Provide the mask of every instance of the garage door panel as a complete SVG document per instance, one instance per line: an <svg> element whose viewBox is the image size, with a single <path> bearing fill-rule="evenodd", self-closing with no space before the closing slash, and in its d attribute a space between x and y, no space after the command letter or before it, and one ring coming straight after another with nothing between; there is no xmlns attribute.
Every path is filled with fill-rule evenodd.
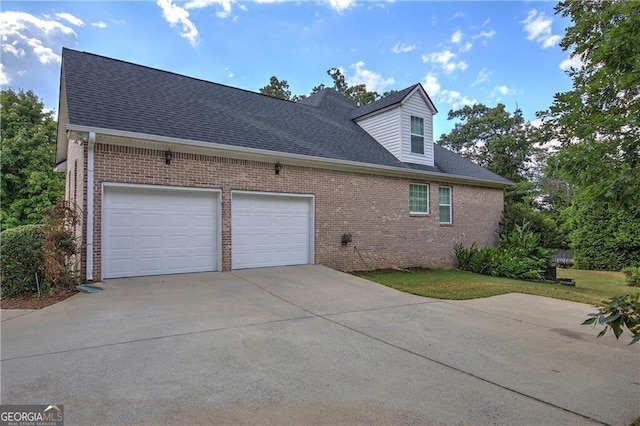
<svg viewBox="0 0 640 426"><path fill-rule="evenodd" d="M237 269L255 267L307 264L311 262L311 198L270 194L247 194L239 193L232 195L232 268Z"/></svg>
<svg viewBox="0 0 640 426"><path fill-rule="evenodd" d="M105 190L103 226L103 276L107 278L189 272L212 271L217 269L217 195L210 192L199 192L177 189L137 187L107 187Z"/></svg>
<svg viewBox="0 0 640 426"><path fill-rule="evenodd" d="M139 244L136 248L140 250L151 249L162 250L162 236L156 234L150 235L146 235L142 234L139 239Z"/></svg>

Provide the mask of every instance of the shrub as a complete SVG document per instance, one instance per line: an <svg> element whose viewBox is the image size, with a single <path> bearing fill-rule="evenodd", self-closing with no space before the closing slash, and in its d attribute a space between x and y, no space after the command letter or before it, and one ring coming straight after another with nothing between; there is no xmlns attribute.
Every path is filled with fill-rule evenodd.
<svg viewBox="0 0 640 426"><path fill-rule="evenodd" d="M459 269L481 274L520 279L542 279L542 275L547 263L548 251L540 246L540 236L530 230L528 224L514 226L510 232L502 236L498 247L490 247L478 248L474 242L468 250L461 244L456 245L455 252Z"/></svg>
<svg viewBox="0 0 640 426"><path fill-rule="evenodd" d="M596 313L588 314L589 318L582 323L583 325L594 324L594 327L598 325L604 325L604 329L599 333L597 337L603 336L610 328L618 340L623 331L626 327L634 336L630 344L637 343L640 339L640 293L615 297L601 303Z"/></svg>
<svg viewBox="0 0 640 426"><path fill-rule="evenodd" d="M26 293L32 293L36 291L35 273L37 273L41 281L45 278L42 269L43 262L43 246L44 240L43 227L39 225L25 225L3 231L0 236L0 254L2 263L1 278L1 285L2 297L9 297Z"/></svg>
<svg viewBox="0 0 640 426"><path fill-rule="evenodd" d="M60 201L45 212L43 228L44 239L43 244L43 270L48 284L55 288L66 287L76 285L77 275L72 263L80 248L78 239L75 234L75 230L79 222L80 215L74 204L64 201Z"/></svg>
<svg viewBox="0 0 640 426"><path fill-rule="evenodd" d="M566 211L567 225L570 230L569 236L575 259L575 267L583 269L594 269L618 271L627 266L640 266L640 206L636 206L626 210L621 210L607 205L587 204L579 200Z"/></svg>
<svg viewBox="0 0 640 426"><path fill-rule="evenodd" d="M629 287L630 286L640 286L640 267L635 266L637 267L629 267L622 269L622 271L625 275L626 281Z"/></svg>

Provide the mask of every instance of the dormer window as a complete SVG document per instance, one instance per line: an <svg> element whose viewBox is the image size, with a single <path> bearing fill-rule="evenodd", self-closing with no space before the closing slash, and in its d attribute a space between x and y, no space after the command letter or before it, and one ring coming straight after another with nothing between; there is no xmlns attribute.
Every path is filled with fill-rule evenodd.
<svg viewBox="0 0 640 426"><path fill-rule="evenodd" d="M424 154L424 119L421 117L411 116L411 152L418 154Z"/></svg>

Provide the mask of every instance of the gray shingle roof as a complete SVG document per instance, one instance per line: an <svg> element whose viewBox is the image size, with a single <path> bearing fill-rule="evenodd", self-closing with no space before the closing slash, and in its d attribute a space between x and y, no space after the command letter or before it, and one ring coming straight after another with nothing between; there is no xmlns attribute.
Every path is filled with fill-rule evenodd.
<svg viewBox="0 0 640 426"><path fill-rule="evenodd" d="M355 103L330 89L326 89L298 103L270 97L244 90L117 60L64 48L62 65L65 82L69 124L73 125L133 132L172 138L229 145L236 147L261 149L269 151L411 169L416 169L414 165L402 163L354 122L350 119L353 111L359 109ZM508 184L507 180L471 163L455 154L441 148L436 150L436 167L418 169L436 171Z"/></svg>
<svg viewBox="0 0 640 426"><path fill-rule="evenodd" d="M351 118L354 119L364 116L373 112L378 111L393 105L398 104L419 84L414 85L392 94L378 100L365 105L363 105L353 110L351 114Z"/></svg>

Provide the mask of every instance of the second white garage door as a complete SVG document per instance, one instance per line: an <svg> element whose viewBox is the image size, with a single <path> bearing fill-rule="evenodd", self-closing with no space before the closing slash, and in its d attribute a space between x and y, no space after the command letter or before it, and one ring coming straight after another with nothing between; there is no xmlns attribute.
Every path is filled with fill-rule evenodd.
<svg viewBox="0 0 640 426"><path fill-rule="evenodd" d="M232 269L238 269L260 267L308 264L313 263L312 249L313 245L313 216L312 212L313 198L309 196L302 196L260 193L234 192L232 196Z"/></svg>

